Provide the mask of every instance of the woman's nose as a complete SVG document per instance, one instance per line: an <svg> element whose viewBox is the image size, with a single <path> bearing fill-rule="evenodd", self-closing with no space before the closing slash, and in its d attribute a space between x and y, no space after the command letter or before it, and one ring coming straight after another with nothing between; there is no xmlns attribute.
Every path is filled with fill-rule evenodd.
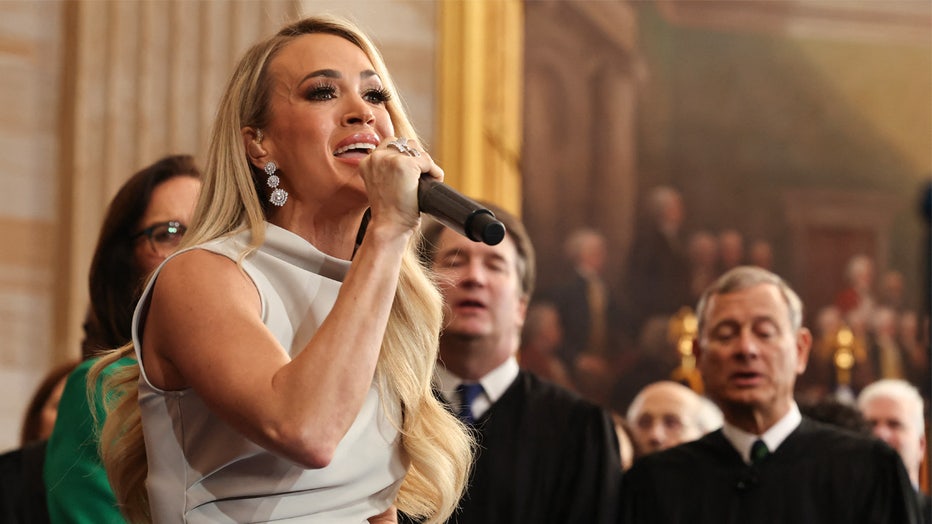
<svg viewBox="0 0 932 524"><path fill-rule="evenodd" d="M344 115L343 120L344 125L363 124L373 125L375 121L375 115L369 106L365 102L360 100L353 103L352 107L349 108Z"/></svg>

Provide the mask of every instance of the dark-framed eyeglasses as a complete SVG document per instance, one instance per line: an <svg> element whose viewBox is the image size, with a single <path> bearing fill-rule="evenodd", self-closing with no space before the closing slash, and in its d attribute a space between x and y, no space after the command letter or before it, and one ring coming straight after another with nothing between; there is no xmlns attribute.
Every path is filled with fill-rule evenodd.
<svg viewBox="0 0 932 524"><path fill-rule="evenodd" d="M167 257L175 251L180 243L182 238L188 228L178 221L168 221L154 224L132 235L131 240L135 241L142 237L146 237L151 248L155 254L163 257Z"/></svg>

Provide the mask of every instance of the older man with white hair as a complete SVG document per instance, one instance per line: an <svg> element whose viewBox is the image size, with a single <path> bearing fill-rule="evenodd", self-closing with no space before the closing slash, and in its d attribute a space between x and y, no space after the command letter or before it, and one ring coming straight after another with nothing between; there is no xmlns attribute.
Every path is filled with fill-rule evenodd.
<svg viewBox="0 0 932 524"><path fill-rule="evenodd" d="M671 381L660 381L649 384L641 390L632 402L627 412L627 419L634 442L637 456L641 456L694 440L721 426L722 414L715 405L689 388L679 383Z"/></svg>
<svg viewBox="0 0 932 524"><path fill-rule="evenodd" d="M698 335L694 345L706 393L724 413L724 427L699 439L639 458L622 479L621 505L625 524L710 524L735 523L852 524L913 524L921 522L918 505L905 468L895 451L882 442L802 417L793 395L796 377L806 369L812 335L802 324L802 304L797 294L779 276L757 267L739 266L720 277L701 297L697 307Z"/></svg>
<svg viewBox="0 0 932 524"><path fill-rule="evenodd" d="M874 435L894 448L901 457L910 479L919 496L924 518L926 523L932 522L932 504L929 497L919 490L919 470L924 457L926 445L924 409L923 399L916 388L904 380L896 379L884 379L873 383L864 388L858 398L858 406L865 418L870 423Z"/></svg>

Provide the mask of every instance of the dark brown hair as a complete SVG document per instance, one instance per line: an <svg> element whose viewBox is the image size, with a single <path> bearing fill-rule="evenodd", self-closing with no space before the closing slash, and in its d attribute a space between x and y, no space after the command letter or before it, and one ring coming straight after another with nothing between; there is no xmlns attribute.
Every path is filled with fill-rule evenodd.
<svg viewBox="0 0 932 524"><path fill-rule="evenodd" d="M76 368L80 361L72 361L60 365L52 369L45 377L36 390L27 408L24 418L21 433L21 446L40 439L40 414L56 386L62 381Z"/></svg>
<svg viewBox="0 0 932 524"><path fill-rule="evenodd" d="M130 341L132 316L145 277L134 256L134 242L132 238L150 202L154 189L163 182L177 176L201 177L191 155L174 155L164 157L135 174L124 183L111 202L105 216L89 271L90 309L84 325L85 338L82 344L83 358L89 358L99 351L119 347Z"/></svg>

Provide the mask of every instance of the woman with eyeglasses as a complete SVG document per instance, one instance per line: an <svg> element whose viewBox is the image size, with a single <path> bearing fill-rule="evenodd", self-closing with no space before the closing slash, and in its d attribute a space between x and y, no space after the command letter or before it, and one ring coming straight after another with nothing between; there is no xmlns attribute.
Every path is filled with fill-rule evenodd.
<svg viewBox="0 0 932 524"><path fill-rule="evenodd" d="M178 252L163 263L146 285L134 318L133 346L108 358L135 353L134 373L104 386L114 402L101 436L102 453L115 493L130 520L175 523L293 522L310 523L396 523L396 509L431 522L442 522L454 511L468 476L472 442L466 429L430 392L442 317L440 295L415 254L420 218L416 192L421 175L442 179L442 172L414 137L381 56L369 39L350 23L326 16L299 20L248 50L235 69L222 98L211 135L204 186L194 218ZM358 234L368 209L371 215L365 235Z"/></svg>
<svg viewBox="0 0 932 524"><path fill-rule="evenodd" d="M97 396L95 410L99 424L95 424L87 399L86 374L101 352L123 346L131 340L132 315L146 277L178 247L192 217L201 186L200 173L191 155L166 156L135 174L123 184L108 207L90 268L90 307L85 325L85 337L81 349L86 360L69 376L59 407L59 415L47 446L44 476L51 522L108 524L124 522L98 455L97 434L105 416L101 399ZM135 362L130 357L112 363L100 374L108 376Z"/></svg>
<svg viewBox="0 0 932 524"><path fill-rule="evenodd" d="M95 352L119 347L130 341L132 315L145 278L169 255L176 250L191 218L201 186L200 173L190 155L174 155L165 157L138 172L125 182L111 202L104 220L90 270L91 315L88 320L83 350L86 357Z"/></svg>

